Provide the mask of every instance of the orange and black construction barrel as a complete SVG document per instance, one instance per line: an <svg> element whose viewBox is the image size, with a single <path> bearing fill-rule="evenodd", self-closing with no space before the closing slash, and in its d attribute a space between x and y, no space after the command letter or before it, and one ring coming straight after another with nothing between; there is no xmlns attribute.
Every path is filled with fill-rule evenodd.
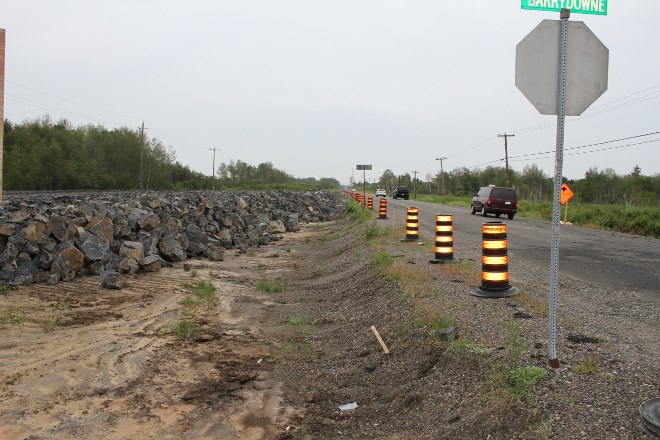
<svg viewBox="0 0 660 440"><path fill-rule="evenodd" d="M505 297L514 295L518 293L518 289L513 287L509 283L508 261L507 225L502 222L487 222L482 224L482 265L481 286L471 294L482 297Z"/></svg>
<svg viewBox="0 0 660 440"><path fill-rule="evenodd" d="M434 258L428 262L434 264L443 263L454 262L453 253L453 215L443 215L437 214L435 222L435 248Z"/></svg>
<svg viewBox="0 0 660 440"><path fill-rule="evenodd" d="M373 210L373 198L372 196L368 196L368 199L367 206L369 210Z"/></svg>
<svg viewBox="0 0 660 440"><path fill-rule="evenodd" d="M419 234L419 224L418 226L419 218L419 212L418 208L414 207L407 208L406 223L406 227L405 231L406 235L404 240L403 238L402 241L414 241L418 240Z"/></svg>
<svg viewBox="0 0 660 440"><path fill-rule="evenodd" d="M379 204L379 214L378 218L381 219L387 219L387 201L384 197L380 199Z"/></svg>

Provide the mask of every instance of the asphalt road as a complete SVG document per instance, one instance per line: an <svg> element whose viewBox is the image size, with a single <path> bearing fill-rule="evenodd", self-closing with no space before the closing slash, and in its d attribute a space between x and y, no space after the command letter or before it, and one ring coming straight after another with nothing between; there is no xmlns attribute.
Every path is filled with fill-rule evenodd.
<svg viewBox="0 0 660 440"><path fill-rule="evenodd" d="M619 290L634 290L660 301L660 240L652 238L593 229L571 225L561 225L559 247L559 266L560 276L567 275L584 281L594 286ZM552 232L551 222L527 219L517 216L512 221L503 216L499 218L492 216L470 215L469 206L463 208L413 200L394 200L390 197L388 201L388 211L396 208L405 232L405 208L413 206L419 208L420 235L434 237L435 214L453 215L455 250L455 257L460 258L460 249L462 245L481 247L481 226L484 222L501 221L507 223L508 235L508 251L511 260L523 259L542 268L547 268L549 278L550 253ZM374 205L377 210L377 200Z"/></svg>

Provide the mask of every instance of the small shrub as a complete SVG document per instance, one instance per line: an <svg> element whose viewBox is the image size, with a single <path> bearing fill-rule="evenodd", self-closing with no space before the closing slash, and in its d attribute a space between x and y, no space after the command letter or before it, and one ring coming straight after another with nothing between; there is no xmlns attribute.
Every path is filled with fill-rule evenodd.
<svg viewBox="0 0 660 440"><path fill-rule="evenodd" d="M10 309L5 309L0 315L0 324L4 324L21 325L27 320L27 315L23 313L17 313Z"/></svg>

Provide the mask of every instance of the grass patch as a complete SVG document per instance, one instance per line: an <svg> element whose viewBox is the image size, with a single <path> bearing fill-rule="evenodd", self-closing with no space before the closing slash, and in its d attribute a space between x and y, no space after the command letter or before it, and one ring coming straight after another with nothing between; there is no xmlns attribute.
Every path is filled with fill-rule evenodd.
<svg viewBox="0 0 660 440"><path fill-rule="evenodd" d="M522 366L510 372L507 376L506 387L510 394L516 398L523 399L527 397L531 389L536 382L547 377L547 372L544 368L533 366Z"/></svg>
<svg viewBox="0 0 660 440"><path fill-rule="evenodd" d="M27 319L27 315L23 313L18 313L10 309L5 309L0 315L0 324L22 325Z"/></svg>
<svg viewBox="0 0 660 440"><path fill-rule="evenodd" d="M593 374L599 372L600 356L597 354L592 354L590 355L586 355L581 363L572 367L572 369L575 373L586 374Z"/></svg>
<svg viewBox="0 0 660 440"><path fill-rule="evenodd" d="M184 317L176 322L174 328L173 332L176 337L180 339L190 339L201 329L200 325L192 321L188 318Z"/></svg>
<svg viewBox="0 0 660 440"><path fill-rule="evenodd" d="M262 280L257 283L257 289L264 292L271 293L277 293L282 292L287 289L285 284L278 281L272 280Z"/></svg>
<svg viewBox="0 0 660 440"><path fill-rule="evenodd" d="M179 304L186 306L189 305L197 304L197 301L193 298L187 295L185 295L179 300Z"/></svg>
<svg viewBox="0 0 660 440"><path fill-rule="evenodd" d="M493 348L482 346L472 341L463 338L459 338L450 342L449 349L455 352L459 352L463 351L472 353L483 356L487 356L493 353Z"/></svg>
<svg viewBox="0 0 660 440"><path fill-rule="evenodd" d="M43 323L42 321L42 326L44 327L45 331L52 331L60 327L64 324L64 317L60 315L44 319Z"/></svg>
<svg viewBox="0 0 660 440"><path fill-rule="evenodd" d="M198 282L195 286L194 290L196 298L200 301L206 302L208 304L212 303L215 297L215 286L209 280L203 280Z"/></svg>
<svg viewBox="0 0 660 440"><path fill-rule="evenodd" d="M507 332L507 340L503 356L492 365L490 376L491 380L496 387L506 391L511 397L522 400L527 398L534 384L547 376L547 371L543 368L526 365L522 365L523 356L526 351L521 328L519 323L514 321L507 321L505 325Z"/></svg>
<svg viewBox="0 0 660 440"><path fill-rule="evenodd" d="M390 254L383 250L379 250L374 254L373 261L376 270L381 273L387 268L394 264L394 259L390 255Z"/></svg>
<svg viewBox="0 0 660 440"><path fill-rule="evenodd" d="M295 315L289 319L288 323L294 326L294 331L299 334L305 334L309 332L311 327L317 323L319 319L312 319L300 314L299 315Z"/></svg>
<svg viewBox="0 0 660 440"><path fill-rule="evenodd" d="M346 213L349 217L358 222L361 223L372 217L372 211L365 208L357 202L349 198L346 209Z"/></svg>
<svg viewBox="0 0 660 440"><path fill-rule="evenodd" d="M58 301L54 304L54 308L57 310L66 310L70 309L69 297L65 297L65 298L59 301Z"/></svg>

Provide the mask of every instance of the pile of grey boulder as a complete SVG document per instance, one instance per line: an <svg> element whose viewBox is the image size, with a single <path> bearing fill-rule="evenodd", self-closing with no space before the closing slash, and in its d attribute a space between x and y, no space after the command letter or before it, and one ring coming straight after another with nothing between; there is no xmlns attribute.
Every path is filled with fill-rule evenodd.
<svg viewBox="0 0 660 440"><path fill-rule="evenodd" d="M83 275L99 275L102 287L119 289L125 285L125 274L134 274L140 271L157 271L162 267L193 258L205 258L215 261L222 260L226 249L238 249L242 251L278 240L281 233L300 230L299 224L337 219L345 207L345 197L341 192L300 191L272 191L146 192L69 193L6 193L0 209L0 284L25 285L36 283L56 284Z"/></svg>

